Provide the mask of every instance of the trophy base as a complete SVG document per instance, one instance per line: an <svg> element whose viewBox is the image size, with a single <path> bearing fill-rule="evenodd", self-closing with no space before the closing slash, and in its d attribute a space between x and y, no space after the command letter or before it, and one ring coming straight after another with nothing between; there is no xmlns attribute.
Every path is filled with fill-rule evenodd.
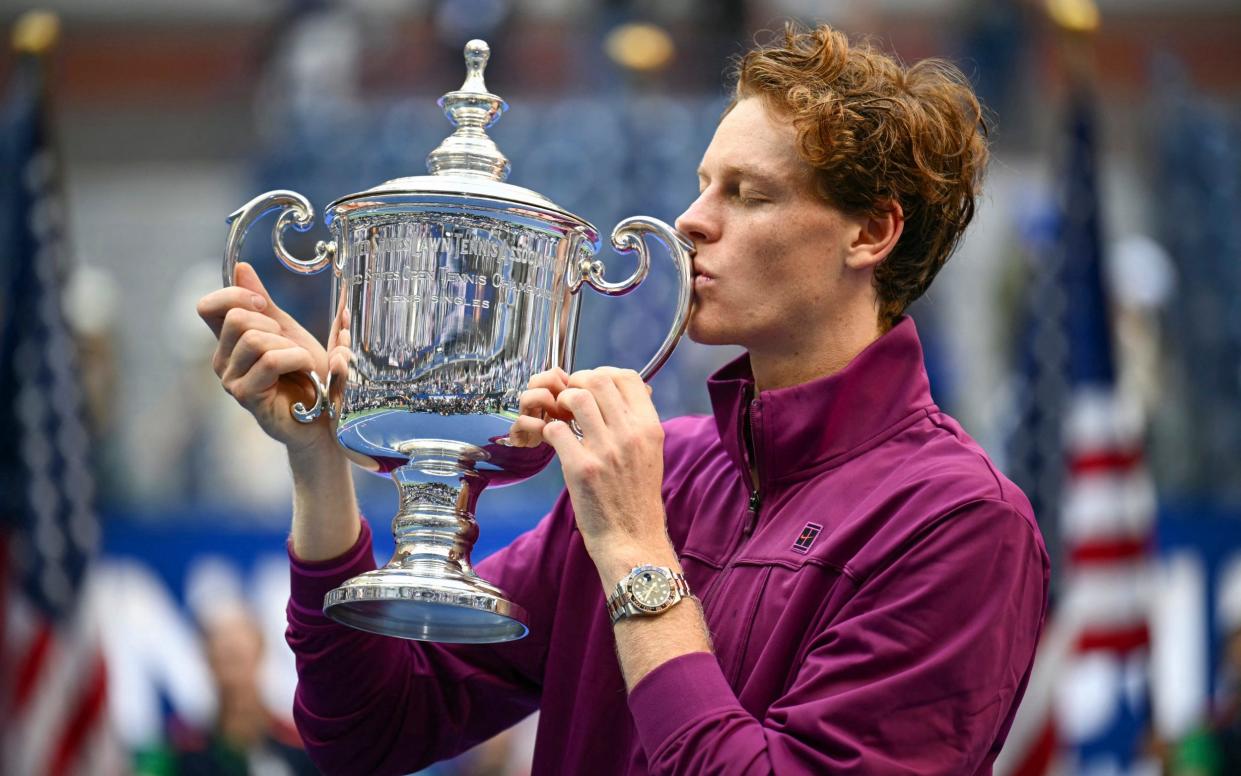
<svg viewBox="0 0 1241 776"><path fill-rule="evenodd" d="M470 572L463 574L449 567L442 575L401 568L384 567L355 577L326 594L323 613L337 622L368 632L416 640L451 643L496 643L520 639L528 633L527 615L523 608L507 599L501 591Z"/></svg>

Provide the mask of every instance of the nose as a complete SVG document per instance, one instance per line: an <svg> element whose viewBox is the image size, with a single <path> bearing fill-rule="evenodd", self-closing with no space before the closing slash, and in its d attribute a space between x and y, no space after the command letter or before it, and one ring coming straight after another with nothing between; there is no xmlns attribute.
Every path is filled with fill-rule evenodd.
<svg viewBox="0 0 1241 776"><path fill-rule="evenodd" d="M675 224L676 228L696 243L713 241L718 235L717 219L712 216L706 198L705 191L676 219Z"/></svg>

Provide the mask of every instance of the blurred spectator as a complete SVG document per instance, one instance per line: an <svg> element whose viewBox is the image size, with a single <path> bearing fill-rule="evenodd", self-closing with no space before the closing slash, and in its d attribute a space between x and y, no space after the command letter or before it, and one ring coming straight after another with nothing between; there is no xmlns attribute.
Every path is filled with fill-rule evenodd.
<svg viewBox="0 0 1241 776"><path fill-rule="evenodd" d="M1241 773L1241 627L1236 627L1229 632L1223 647L1219 672L1219 692L1217 700L1218 714L1208 735L1192 736L1181 745L1177 760L1191 766L1202 762L1197 771L1191 768L1175 771L1176 775L1201 773L1220 774L1232 774Z"/></svg>
<svg viewBox="0 0 1241 776"><path fill-rule="evenodd" d="M212 612L203 620L202 635L209 669L217 691L218 707L215 721L211 730L199 731L175 724L166 744L158 749L139 753L134 771L141 776L298 776L318 773L302 749L296 731L273 715L263 702L260 691L259 672L264 646L261 630L252 613L239 605L223 607Z"/></svg>

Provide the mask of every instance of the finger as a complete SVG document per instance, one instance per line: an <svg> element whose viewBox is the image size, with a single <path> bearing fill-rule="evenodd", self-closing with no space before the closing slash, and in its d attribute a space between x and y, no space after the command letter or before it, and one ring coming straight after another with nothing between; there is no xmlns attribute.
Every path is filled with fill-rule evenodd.
<svg viewBox="0 0 1241 776"><path fill-rule="evenodd" d="M234 282L236 286L247 289L253 293L262 297L266 303L264 313L270 316L283 326L301 327L291 316L277 305L264 285L252 265L246 262L239 262L234 273Z"/></svg>
<svg viewBox="0 0 1241 776"><path fill-rule="evenodd" d="M329 388L329 398L335 407L339 410L343 401L344 393L348 378L349 366L352 361L353 355L349 348L337 345L328 355L328 369L327 384Z"/></svg>
<svg viewBox="0 0 1241 776"><path fill-rule="evenodd" d="M569 419L568 415L561 418L562 414L551 391L546 388L535 388L522 392L519 398L519 413L524 416L543 419L549 416L554 418L558 417L565 420Z"/></svg>
<svg viewBox="0 0 1241 776"><path fill-rule="evenodd" d="M583 444L572 431L567 422L556 420L547 424L542 432L543 438L555 451L561 460L562 467L575 461L582 453Z"/></svg>
<svg viewBox="0 0 1241 776"><path fill-rule="evenodd" d="M581 370L569 376L569 387L587 390L594 399L604 423L613 424L624 422L628 414L625 402L613 380L607 373L601 370Z"/></svg>
<svg viewBox="0 0 1241 776"><path fill-rule="evenodd" d="M313 360L309 352L300 347L266 351L246 374L224 384L229 393L244 405L254 402L264 393L273 387L281 376L292 373L307 372L314 368Z"/></svg>
<svg viewBox="0 0 1241 776"><path fill-rule="evenodd" d="M224 322L219 334L219 341L213 357L212 366L217 375L223 375L233 351L241 338L248 330L257 330L278 334L282 331L280 325L264 314L236 306L224 316Z"/></svg>
<svg viewBox="0 0 1241 776"><path fill-rule="evenodd" d="M529 380L528 388L547 388L554 396L568 386L569 375L557 366L553 368L536 374Z"/></svg>
<svg viewBox="0 0 1241 776"><path fill-rule="evenodd" d="M199 316L209 327L218 339L227 314L231 309L240 308L258 311L264 309L267 304L266 298L248 289L232 286L211 292L200 299L196 308Z"/></svg>
<svg viewBox="0 0 1241 776"><path fill-rule="evenodd" d="M570 413L582 431L586 440L602 438L606 432L607 427L594 397L590 391L581 388L569 387L560 393L556 398L558 406L562 411Z"/></svg>
<svg viewBox="0 0 1241 776"><path fill-rule="evenodd" d="M351 317L349 311L345 306L346 294L341 294L336 314L333 318L329 334L328 343L329 350L338 345L350 346L349 328Z"/></svg>
<svg viewBox="0 0 1241 776"><path fill-rule="evenodd" d="M629 410L636 415L645 418L658 418L658 413L652 400L652 389L635 370L610 367L603 367L598 370L611 378Z"/></svg>
<svg viewBox="0 0 1241 776"><path fill-rule="evenodd" d="M523 415L514 422L509 432L508 437L511 446L520 447L535 447L543 442L543 430L548 422L537 418Z"/></svg>
<svg viewBox="0 0 1241 776"><path fill-rule="evenodd" d="M333 377L333 382L343 385L344 380L347 378L349 366L352 361L353 357L352 351L347 347L343 345L338 345L329 353L328 366L328 371Z"/></svg>
<svg viewBox="0 0 1241 776"><path fill-rule="evenodd" d="M282 335L255 328L244 332L238 341L221 376L221 380L233 380L246 374L266 352L298 347L296 343Z"/></svg>

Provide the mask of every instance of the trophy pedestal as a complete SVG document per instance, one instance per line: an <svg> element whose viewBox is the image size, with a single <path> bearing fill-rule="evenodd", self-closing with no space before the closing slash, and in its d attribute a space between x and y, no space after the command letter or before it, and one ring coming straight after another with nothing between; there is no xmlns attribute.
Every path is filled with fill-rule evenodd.
<svg viewBox="0 0 1241 776"><path fill-rule="evenodd" d="M523 638L528 631L526 612L499 589L474 574L469 557L479 531L472 512L483 483L479 474L456 459L446 458L414 460L391 473L400 491L400 506L392 524L397 550L388 565L353 578L326 595L323 613L340 623L369 632L418 640L455 643L496 643Z"/></svg>

